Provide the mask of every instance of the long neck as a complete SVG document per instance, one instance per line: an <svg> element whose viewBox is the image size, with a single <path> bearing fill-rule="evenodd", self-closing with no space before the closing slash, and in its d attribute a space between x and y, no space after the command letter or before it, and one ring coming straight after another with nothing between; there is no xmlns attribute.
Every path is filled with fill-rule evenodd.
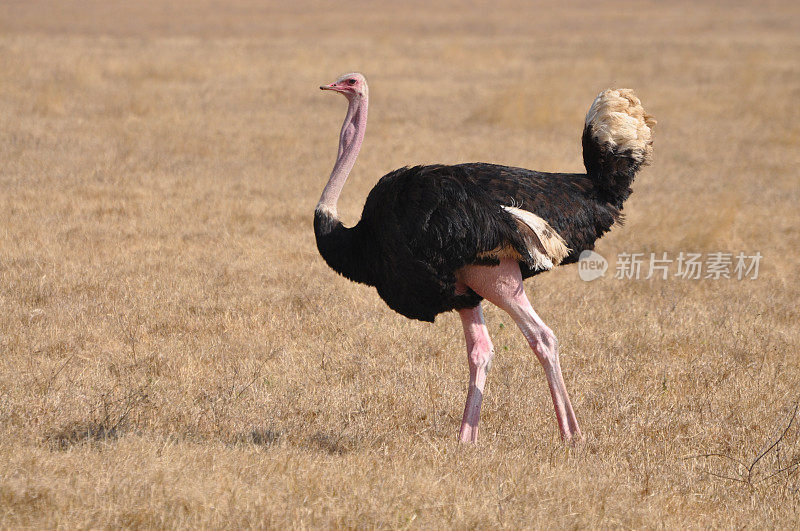
<svg viewBox="0 0 800 531"><path fill-rule="evenodd" d="M323 191L317 206L317 211L325 211L338 220L337 207L338 199L345 183L354 165L362 144L366 128L368 108L367 96L350 98L346 117L342 126L337 159L326 186Z"/></svg>
<svg viewBox="0 0 800 531"><path fill-rule="evenodd" d="M337 272L354 281L371 284L372 275L369 269L368 250L357 228L345 228L338 219L337 202L345 182L355 162L364 137L367 119L368 100L364 97L351 99L341 132L337 159L328 182L323 191L315 211L314 228L318 250L328 265Z"/></svg>

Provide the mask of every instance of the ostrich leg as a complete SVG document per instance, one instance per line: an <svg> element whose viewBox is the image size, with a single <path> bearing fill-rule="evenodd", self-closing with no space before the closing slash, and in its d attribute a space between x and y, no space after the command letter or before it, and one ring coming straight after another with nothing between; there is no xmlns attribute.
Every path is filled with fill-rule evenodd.
<svg viewBox="0 0 800 531"><path fill-rule="evenodd" d="M479 304L476 308L459 310L465 335L469 369L469 387L459 436L460 442L477 442L478 426L483 395L486 378L494 351L483 317L481 306Z"/></svg>
<svg viewBox="0 0 800 531"><path fill-rule="evenodd" d="M550 391L562 439L567 443L582 437L566 388L561 371L556 338L553 332L540 318L533 309L524 291L521 274L518 263L513 260L502 260L499 266L467 266L459 272L459 280L484 298L507 312L514 320L522 332L543 367Z"/></svg>

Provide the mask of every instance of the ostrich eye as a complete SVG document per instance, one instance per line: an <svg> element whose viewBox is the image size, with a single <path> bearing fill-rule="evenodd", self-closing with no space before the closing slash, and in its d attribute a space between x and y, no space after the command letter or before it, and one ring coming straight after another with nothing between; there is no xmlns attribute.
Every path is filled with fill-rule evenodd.
<svg viewBox="0 0 800 531"><path fill-rule="evenodd" d="M356 80L354 79L349 79L348 82L350 85L354 85L356 82Z"/></svg>

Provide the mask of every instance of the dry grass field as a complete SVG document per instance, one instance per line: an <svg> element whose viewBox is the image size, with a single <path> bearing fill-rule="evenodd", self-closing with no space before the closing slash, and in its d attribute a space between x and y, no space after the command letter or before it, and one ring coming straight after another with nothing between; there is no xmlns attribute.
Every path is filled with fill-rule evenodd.
<svg viewBox="0 0 800 531"><path fill-rule="evenodd" d="M800 228L800 4L791 1L762 3L480 3L185 1L102 2L6 0L0 4L0 527L275 527L792 528L800 521L800 418L785 430L800 395L800 284L797 279ZM458 315L445 313L432 325L409 321L387 309L373 289L351 283L329 270L316 251L311 223L313 209L333 163L346 101L316 88L353 68L365 72L371 82L371 117L364 148L339 206L346 223L355 223L367 193L381 175L407 163L490 161L543 170L582 171L580 137L584 114L596 93L609 86L634 88L657 120L654 164L642 172L626 205L627 221L600 241L596 250L613 261L606 278L584 283L572 264L526 282L534 306L559 337L564 374L587 440L575 449L561 445L542 369L507 315L487 307L487 321L498 352L489 379L478 446L456 444L468 375ZM757 280L621 280L612 278L617 253L762 252Z"/></svg>

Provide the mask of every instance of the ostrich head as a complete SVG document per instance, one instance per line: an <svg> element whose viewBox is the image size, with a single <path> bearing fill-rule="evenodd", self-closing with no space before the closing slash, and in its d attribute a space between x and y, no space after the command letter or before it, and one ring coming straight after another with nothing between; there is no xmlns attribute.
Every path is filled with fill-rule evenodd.
<svg viewBox="0 0 800 531"><path fill-rule="evenodd" d="M319 86L321 90L331 90L343 94L348 100L359 99L363 99L368 97L368 87L365 77L359 73L353 72L339 77L336 82L326 85Z"/></svg>

